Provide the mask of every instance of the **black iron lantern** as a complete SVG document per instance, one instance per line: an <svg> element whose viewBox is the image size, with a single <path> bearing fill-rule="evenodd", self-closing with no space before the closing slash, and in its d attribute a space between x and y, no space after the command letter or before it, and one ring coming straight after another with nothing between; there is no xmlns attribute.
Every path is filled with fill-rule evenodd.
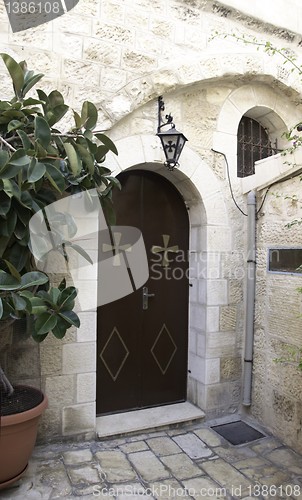
<svg viewBox="0 0 302 500"><path fill-rule="evenodd" d="M157 136L160 138L165 155L166 158L165 165L171 172L175 167L179 166L178 160L183 149L184 145L187 140L183 133L179 132L175 127L171 114L165 116L167 122L163 122L162 117L162 113L165 108L164 101L161 95L158 99L158 121ZM170 126L170 128L164 131L161 131L162 127L166 126Z"/></svg>

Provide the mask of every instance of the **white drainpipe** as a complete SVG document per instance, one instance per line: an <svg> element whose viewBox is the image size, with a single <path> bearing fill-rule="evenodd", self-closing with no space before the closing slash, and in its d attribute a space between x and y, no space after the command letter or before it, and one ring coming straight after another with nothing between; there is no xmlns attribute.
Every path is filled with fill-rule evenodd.
<svg viewBox="0 0 302 500"><path fill-rule="evenodd" d="M254 191L248 193L247 206L247 239L247 271L246 294L246 316L244 365L243 384L243 399L242 404L245 406L251 406L252 377L253 359L254 327L255 294L256 274L256 195Z"/></svg>

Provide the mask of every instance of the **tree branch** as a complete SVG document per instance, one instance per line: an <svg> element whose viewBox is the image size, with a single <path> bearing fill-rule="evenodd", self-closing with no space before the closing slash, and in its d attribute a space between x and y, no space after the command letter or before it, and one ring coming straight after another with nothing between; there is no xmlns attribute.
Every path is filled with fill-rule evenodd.
<svg viewBox="0 0 302 500"><path fill-rule="evenodd" d="M18 151L12 146L4 139L2 139L4 138L0 136L0 142L3 144L9 149L14 152Z"/></svg>

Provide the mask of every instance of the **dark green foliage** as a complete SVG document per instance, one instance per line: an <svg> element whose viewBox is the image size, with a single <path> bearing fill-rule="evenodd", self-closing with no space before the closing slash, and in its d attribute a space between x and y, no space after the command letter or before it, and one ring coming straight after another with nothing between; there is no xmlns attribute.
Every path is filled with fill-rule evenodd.
<svg viewBox="0 0 302 500"><path fill-rule="evenodd" d="M75 123L70 132L65 134L54 128L70 109L59 91L54 90L48 95L41 90L37 90L37 98L25 96L43 76L28 70L25 61L18 63L10 56L2 53L1 56L13 82L14 96L10 101L0 101L0 319L30 317L34 318L33 338L37 341L42 341L50 331L58 338L63 338L69 326L79 326L79 319L73 311L77 291L63 281L58 288L49 286L48 275L35 270L34 263L29 244L29 221L34 214L64 195L94 188L98 190L100 200L108 220L113 222L113 213L111 200L112 188L119 183L110 176L110 172L103 164L106 154L110 151L117 155L116 147L106 135L94 132L98 117L97 109L93 103L84 101L80 115L72 109ZM76 245L72 245L75 250L88 259L87 253Z"/></svg>

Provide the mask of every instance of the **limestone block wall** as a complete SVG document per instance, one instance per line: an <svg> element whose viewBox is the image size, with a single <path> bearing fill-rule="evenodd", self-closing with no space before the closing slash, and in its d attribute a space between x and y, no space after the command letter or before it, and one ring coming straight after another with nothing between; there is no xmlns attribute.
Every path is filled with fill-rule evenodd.
<svg viewBox="0 0 302 500"><path fill-rule="evenodd" d="M302 297L297 288L301 286L301 274L294 274L272 273L268 271L268 248L301 247L302 241L300 226L293 226L290 230L286 226L287 222L301 218L301 204L300 200L301 184L299 176L293 180L289 180L274 186L268 194L257 224L257 272L254 359L254 371L252 413L258 418L283 440L298 450L302 451L302 397L301 392L302 372L298 370L297 364L294 360L300 357L290 353L292 349L297 350L301 349L301 343L302 319L301 315L302 305ZM296 193L298 201L290 199ZM279 358L291 361L275 362Z"/></svg>
<svg viewBox="0 0 302 500"><path fill-rule="evenodd" d="M299 0L278 0L274 3L274 7L267 9L268 5L261 0L256 0L252 3L243 3L239 0L223 0L223 4L229 7L237 9L239 11L263 21L285 28L286 30L301 33L302 29L302 9ZM287 15L283 15L284 11L286 11Z"/></svg>
<svg viewBox="0 0 302 500"><path fill-rule="evenodd" d="M244 211L246 200L236 175L236 137L238 125L242 115L253 110L253 117L262 121L272 135L280 140L283 131L299 121L301 114L300 96L301 84L297 75L284 68L283 60L272 58L250 46L239 45L235 40L211 37L214 31L248 33L289 47L301 56L299 26L291 24L289 32L280 27L251 18L255 11L237 12L239 7L235 0L227 2L188 0L80 0L76 7L62 17L34 29L13 34L9 27L3 1L0 5L0 44L2 52L7 52L18 60L26 59L29 67L46 75L39 85L46 93L56 87L62 92L69 104L79 110L83 101L87 99L96 103L99 111L98 129L106 130L118 145L119 157L108 156L106 163L116 173L134 166L159 169L162 175L167 175L162 166L163 158L155 135L157 123L157 96L164 95L167 111L172 113L178 128L190 139L183 153L179 177L177 173L171 178L190 208L192 264L194 285L191 290L190 307L190 359L189 398L213 416L236 411L240 405L242 349L244 338L245 218L236 208L230 195L229 175L237 202ZM70 332L62 342L49 338L40 347L42 385L49 395L50 405L43 419L40 435L46 438L76 435L91 435L95 428L95 379L96 315L94 310L81 313L81 328ZM276 326L268 325L267 302L271 290L280 290L278 277L270 278L260 261L258 284L266 293L258 293L256 346L254 414L281 433L287 406L285 384L283 389L277 384L278 370L284 370L283 366L272 364L273 352L269 341ZM8 98L13 94L2 62L0 68L0 98ZM282 236L284 215L275 212L259 220L259 229L265 221L279 220L278 230ZM259 234L259 251L265 253L271 225L267 223L267 229ZM297 277L286 279L284 290L294 290ZM293 420L298 427L298 400L291 396L294 407ZM196 273L196 254L202 263L202 274ZM269 408L276 408L274 420L269 421ZM97 284L93 277L85 283L88 288ZM271 402L265 408L263 396L268 396ZM68 128L68 119L61 126Z"/></svg>

